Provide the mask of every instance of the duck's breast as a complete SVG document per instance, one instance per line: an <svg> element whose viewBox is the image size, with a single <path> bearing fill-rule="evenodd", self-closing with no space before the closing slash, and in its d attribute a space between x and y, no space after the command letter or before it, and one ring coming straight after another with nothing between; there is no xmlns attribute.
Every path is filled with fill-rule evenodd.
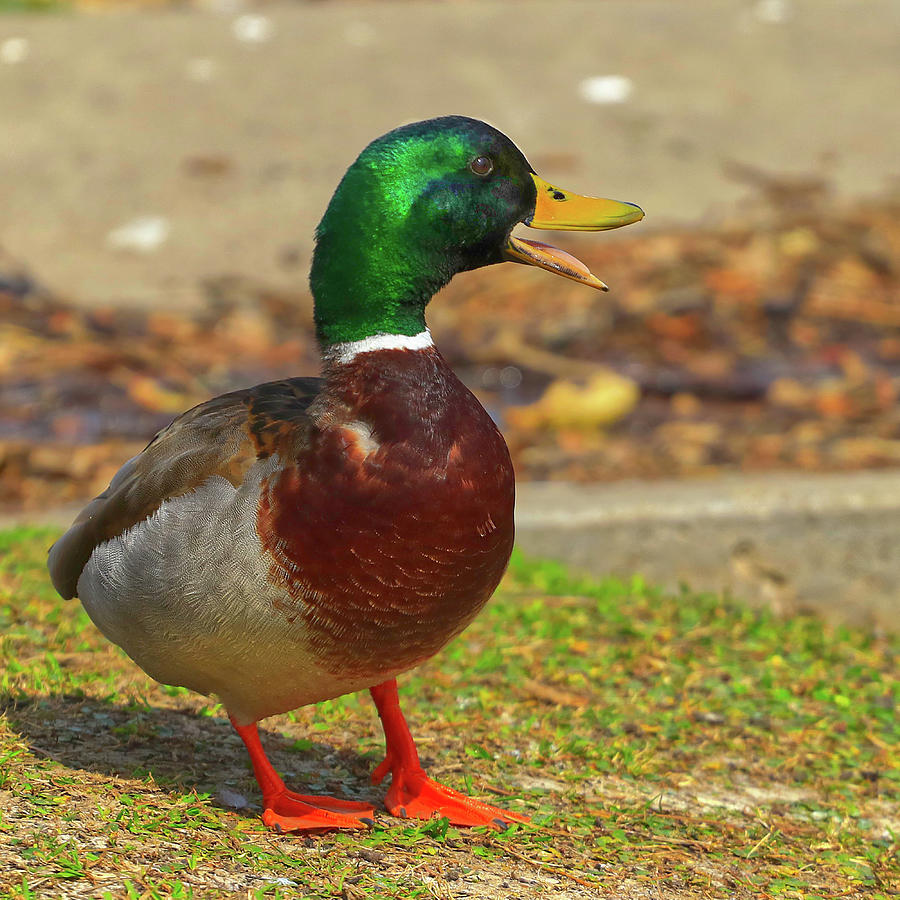
<svg viewBox="0 0 900 900"><path fill-rule="evenodd" d="M514 478L506 444L488 415L434 350L370 353L332 375L317 415L322 425L307 450L295 462L263 483L257 532L272 561L270 579L286 591L282 616L303 621L310 645L321 664L334 672L375 678L412 667L434 653L469 623L494 591L507 565L513 542Z"/></svg>

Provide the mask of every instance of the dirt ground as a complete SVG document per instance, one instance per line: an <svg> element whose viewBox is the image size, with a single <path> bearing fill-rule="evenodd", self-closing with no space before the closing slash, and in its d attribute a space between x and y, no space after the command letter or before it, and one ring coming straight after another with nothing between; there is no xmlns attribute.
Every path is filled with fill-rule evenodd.
<svg viewBox="0 0 900 900"><path fill-rule="evenodd" d="M6 15L0 18L0 105L5 136L0 146L0 246L56 293L81 304L205 307L204 282L226 274L255 279L280 289L303 289L314 227L343 169L369 140L402 122L454 112L484 118L513 137L543 177L580 192L638 202L648 213L642 227L727 219L747 188L730 174L734 162L788 175L825 175L842 197L876 196L899 174L893 101L900 74L900 32L893 0L868 0L863 16L854 0L602 0L491 2L347 2L267 3L252 7L210 1L205 7L84 15Z"/></svg>

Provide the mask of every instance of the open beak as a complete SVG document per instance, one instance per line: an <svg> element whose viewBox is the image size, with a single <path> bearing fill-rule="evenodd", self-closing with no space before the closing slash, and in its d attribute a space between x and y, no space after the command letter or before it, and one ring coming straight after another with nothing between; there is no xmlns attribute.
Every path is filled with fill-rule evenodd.
<svg viewBox="0 0 900 900"><path fill-rule="evenodd" d="M634 204L599 198L584 197L555 187L532 173L537 191L537 198L533 214L524 220L524 224L532 228L549 230L596 231L613 229L639 221L645 214ZM527 240L510 235L504 256L509 260L536 266L601 290L608 290L607 286L592 274L586 265L569 253L541 242Z"/></svg>

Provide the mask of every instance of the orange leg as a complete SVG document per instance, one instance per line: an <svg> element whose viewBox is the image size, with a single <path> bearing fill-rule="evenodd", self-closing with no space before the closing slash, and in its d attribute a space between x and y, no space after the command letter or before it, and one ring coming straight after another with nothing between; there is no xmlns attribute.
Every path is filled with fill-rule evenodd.
<svg viewBox="0 0 900 900"><path fill-rule="evenodd" d="M380 783L388 772L392 775L392 782L386 796L386 807L394 816L426 819L436 816L447 817L452 824L468 826L490 826L501 829L513 822L529 822L527 817L512 813L468 797L429 778L422 769L415 745L400 707L396 680L392 679L370 689L384 728L386 748L386 757L372 774L372 783Z"/></svg>
<svg viewBox="0 0 900 900"><path fill-rule="evenodd" d="M247 748L256 779L262 791L264 811L262 817L265 824L278 832L335 829L359 829L374 824L374 811L371 805L324 796L314 796L298 794L288 789L267 758L261 744L256 723L241 727L232 717L231 722Z"/></svg>

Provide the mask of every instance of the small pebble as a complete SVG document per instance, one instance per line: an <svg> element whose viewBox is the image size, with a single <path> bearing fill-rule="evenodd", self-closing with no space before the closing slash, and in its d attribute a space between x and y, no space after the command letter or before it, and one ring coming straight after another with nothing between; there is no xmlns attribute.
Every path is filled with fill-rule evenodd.
<svg viewBox="0 0 900 900"><path fill-rule="evenodd" d="M606 75L591 77L583 80L578 87L580 96L589 103L598 104L616 104L626 102L633 92L634 86L630 78L620 75Z"/></svg>
<svg viewBox="0 0 900 900"><path fill-rule="evenodd" d="M4 40L0 45L0 62L11 65L17 64L22 62L28 57L30 50L30 42L25 37L14 37Z"/></svg>
<svg viewBox="0 0 900 900"><path fill-rule="evenodd" d="M233 34L239 41L256 44L267 42L272 38L274 30L272 22L268 17L261 15L246 14L239 17L233 22L232 29Z"/></svg>
<svg viewBox="0 0 900 900"><path fill-rule="evenodd" d="M248 804L246 797L239 793L223 787L218 791L217 798L223 805L232 809L243 809L247 808Z"/></svg>
<svg viewBox="0 0 900 900"><path fill-rule="evenodd" d="M107 244L115 249L136 251L146 253L154 251L160 247L168 238L170 231L170 223L165 217L153 215L145 215L136 218L111 231L107 236Z"/></svg>

